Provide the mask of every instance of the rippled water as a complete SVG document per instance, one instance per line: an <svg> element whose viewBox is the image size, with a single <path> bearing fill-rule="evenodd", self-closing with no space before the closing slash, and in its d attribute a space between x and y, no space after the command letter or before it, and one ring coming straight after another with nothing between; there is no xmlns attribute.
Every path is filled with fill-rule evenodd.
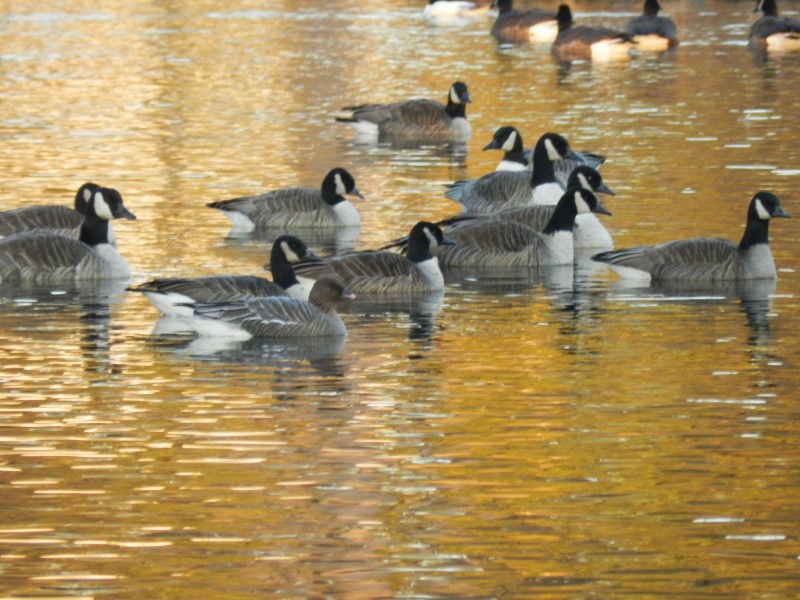
<svg viewBox="0 0 800 600"><path fill-rule="evenodd" d="M480 151L498 125L517 124L529 145L545 130L565 132L574 147L605 153L604 179L618 194L604 202L615 214L605 222L619 247L695 235L741 236L747 201L758 188L774 191L795 219L773 223L771 240L780 278L766 284L698 289L625 288L612 274L587 262L539 273L450 271L445 293L412 301L354 302L343 310L349 337L340 345L213 342L158 334L157 313L144 298L125 292L126 282L48 288L0 284L0 584L0 597L161 598L788 598L800 595L798 404L798 176L800 172L800 53L758 58L747 49L751 2L664 2L684 40L675 52L618 63L555 65L546 47L496 47L486 17L438 27L424 22L417 3L394 0L379 5L353 0L320 3L90 2L4 4L0 12L0 208L68 202L87 179L118 188L139 220L116 225L119 247L140 282L155 276L261 272L270 237L231 238L225 218L204 206L205 202L287 185L317 185L329 167L344 165L358 180L364 224L356 237L308 239L320 253L375 246L406 232L415 221L456 213L442 185L492 170L500 156ZM359 145L329 116L344 104L419 96L441 99L455 78L470 84L473 139L465 146L409 149ZM638 3L599 2L574 5L576 19L622 27L639 9Z"/></svg>

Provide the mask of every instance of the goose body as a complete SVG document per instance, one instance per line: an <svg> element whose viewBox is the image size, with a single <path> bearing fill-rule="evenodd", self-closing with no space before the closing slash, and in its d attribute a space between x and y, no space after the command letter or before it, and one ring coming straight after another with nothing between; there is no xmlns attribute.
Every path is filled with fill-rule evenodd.
<svg viewBox="0 0 800 600"><path fill-rule="evenodd" d="M606 263L623 278L651 281L713 282L775 278L776 270L768 243L768 226L770 218L790 216L782 208L777 197L768 192L760 191L753 197L748 207L746 229L739 244L721 238L695 238L601 253L592 258L596 261Z"/></svg>
<svg viewBox="0 0 800 600"><path fill-rule="evenodd" d="M513 0L495 0L494 4L499 11L491 29L491 35L501 43L520 42L543 42L552 43L556 38L558 31L558 25L554 14L540 9L518 10L513 8Z"/></svg>
<svg viewBox="0 0 800 600"><path fill-rule="evenodd" d="M471 127L466 117L466 104L471 102L467 87L463 82L455 82L449 88L447 105L427 99L415 99L389 104L368 104L346 107L336 117L336 121L345 123L354 128L359 138L375 140L405 140L466 142L471 136Z"/></svg>
<svg viewBox="0 0 800 600"><path fill-rule="evenodd" d="M360 226L360 217L357 210L344 196L349 195L364 198L356 187L354 178L344 169L336 167L326 174L319 189L296 187L283 188L256 195L209 203L209 207L221 210L230 219L233 230L244 232L279 227L287 228L293 227L335 228L356 227Z"/></svg>
<svg viewBox="0 0 800 600"><path fill-rule="evenodd" d="M567 5L561 4L556 15L559 32L551 48L552 53L557 60L566 61L585 59L598 60L611 60L629 56L629 50L635 45L632 36L626 32L618 31L603 27L581 26L574 26L571 10Z"/></svg>
<svg viewBox="0 0 800 600"><path fill-rule="evenodd" d="M199 303L192 305L193 314L187 321L191 328L201 335L226 337L245 341L253 337L268 338L299 338L341 336L346 334L345 326L334 307L341 299L353 299L352 295L337 280L330 278L321 278L312 288L308 301L282 296L246 298L235 301L218 303Z"/></svg>
<svg viewBox="0 0 800 600"><path fill-rule="evenodd" d="M342 281L346 287L356 293L373 294L385 294L423 292L442 290L444 286L444 279L440 269L438 260L434 254L439 252L442 246L454 243L444 237L441 230L437 225L426 222L419 222L409 233L407 255L386 251L364 251L351 253L326 259L322 264L302 262L295 266L295 271L299 279L307 278L314 280L326 275L333 275Z"/></svg>
<svg viewBox="0 0 800 600"><path fill-rule="evenodd" d="M307 301L310 288L301 284L294 274L292 265L302 260L319 260L300 239L293 236L285 235L276 239L271 250L270 265L273 281L257 276L216 275L193 278L158 278L129 289L133 291L143 293L153 305L164 315L179 316L191 316L193 309L190 305L194 303L215 303L232 302L248 298L279 296L287 296Z"/></svg>
<svg viewBox="0 0 800 600"><path fill-rule="evenodd" d="M752 25L749 37L750 45L760 46L775 50L789 50L800 49L800 21L778 15L776 0L758 0L754 12L763 12L762 16Z"/></svg>
<svg viewBox="0 0 800 600"><path fill-rule="evenodd" d="M643 8L643 14L631 20L628 24L626 32L632 36L638 50L649 51L662 51L678 45L678 36L677 27L671 19L659 15L660 7L658 0L645 0Z"/></svg>
<svg viewBox="0 0 800 600"><path fill-rule="evenodd" d="M115 189L99 187L94 191L86 209L78 240L56 233L36 230L15 234L0 240L0 281L22 281L42 283L50 283L67 281L124 278L131 276L129 267L108 239L109 220L118 218L135 219L134 215L124 207L120 194Z"/></svg>
<svg viewBox="0 0 800 600"><path fill-rule="evenodd" d="M538 231L520 221L497 218L480 218L447 230L447 235L457 243L453 246L440 249L438 256L443 266L498 267L521 267L554 266L572 264L574 257L573 231L576 215L594 212L610 214L599 202L592 192L579 188L569 188L552 210L544 227ZM540 207L528 207L535 210Z"/></svg>
<svg viewBox="0 0 800 600"><path fill-rule="evenodd" d="M61 234L77 239L82 225L87 204L92 194L99 186L89 182L82 185L77 191L74 202L74 208L57 205L29 206L0 212L0 238L26 231L38 230ZM111 243L114 243L113 232L109 228L109 236Z"/></svg>

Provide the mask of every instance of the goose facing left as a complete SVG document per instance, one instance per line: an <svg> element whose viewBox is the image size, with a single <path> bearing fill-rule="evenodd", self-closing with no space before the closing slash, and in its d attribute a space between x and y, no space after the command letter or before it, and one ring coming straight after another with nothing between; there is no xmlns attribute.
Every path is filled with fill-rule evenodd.
<svg viewBox="0 0 800 600"><path fill-rule="evenodd" d="M137 218L124 206L122 198L118 191L112 188L99 187L93 193L87 205L78 240L59 234L43 231L34 231L19 233L0 240L0 281L24 281L44 283L81 280L126 278L130 276L129 266L110 242L108 236L110 220L122 218L133 220Z"/></svg>
<svg viewBox="0 0 800 600"><path fill-rule="evenodd" d="M466 83L458 81L449 86L447 105L427 99L414 99L387 104L365 104L343 108L335 118L339 122L343 122L355 129L358 138L364 140L404 140L464 142L468 141L472 132L471 127L466 117L466 106L471 100Z"/></svg>
<svg viewBox="0 0 800 600"><path fill-rule="evenodd" d="M645 282L652 281L710 282L735 281L775 278L777 273L768 242L768 222L775 217L786 218L790 216L780 205L779 199L771 192L761 191L753 196L748 207L745 231L738 245L731 241L718 238L696 238L667 242L652 246L644 246L605 252L594 256L593 260L606 263L621 277Z"/></svg>
<svg viewBox="0 0 800 600"><path fill-rule="evenodd" d="M216 303L201 303L192 305L194 316L186 321L198 334L212 336L221 336L245 341L253 337L270 338L299 338L341 336L346 335L346 328L334 307L342 300L356 298L338 280L325 276L314 284L307 301L282 296L244 299L232 302Z"/></svg>
<svg viewBox="0 0 800 600"><path fill-rule="evenodd" d="M0 238L25 231L40 230L66 235L77 239L83 222L87 204L91 198L92 194L99 186L91 182L87 182L80 186L75 196L74 203L74 208L58 205L29 206L0 212Z"/></svg>
<svg viewBox="0 0 800 600"><path fill-rule="evenodd" d="M361 220L358 211L344 196L351 195L364 199L356 186L353 176L343 168L334 168L326 174L319 189L300 187L290 187L273 190L262 194L208 203L208 207L221 210L230 220L234 231L243 232L280 227L344 228L360 226Z"/></svg>
<svg viewBox="0 0 800 600"><path fill-rule="evenodd" d="M259 276L233 275L214 275L192 278L158 278L128 289L132 291L143 293L153 305L164 315L179 316L192 316L192 303L213 303L232 302L249 298L279 296L288 296L307 301L310 289L297 281L292 265L303 260L311 261L320 260L299 238L289 235L282 235L275 240L271 250L269 267L273 278L273 282Z"/></svg>

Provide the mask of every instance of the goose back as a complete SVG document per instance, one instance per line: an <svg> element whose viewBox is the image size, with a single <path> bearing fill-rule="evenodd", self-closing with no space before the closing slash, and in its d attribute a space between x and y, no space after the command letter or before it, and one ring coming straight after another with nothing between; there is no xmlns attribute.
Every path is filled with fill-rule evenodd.
<svg viewBox="0 0 800 600"><path fill-rule="evenodd" d="M527 10L518 10L513 8L513 0L495 0L499 12L491 28L491 34L499 43L530 42L541 42L552 43L557 36L558 28L554 13L535 8Z"/></svg>
<svg viewBox="0 0 800 600"><path fill-rule="evenodd" d="M78 239L87 204L92 194L99 186L90 182L81 185L76 194L73 208L57 205L29 206L0 212L0 238L25 231L38 230L47 231ZM112 236L109 241L114 241Z"/></svg>

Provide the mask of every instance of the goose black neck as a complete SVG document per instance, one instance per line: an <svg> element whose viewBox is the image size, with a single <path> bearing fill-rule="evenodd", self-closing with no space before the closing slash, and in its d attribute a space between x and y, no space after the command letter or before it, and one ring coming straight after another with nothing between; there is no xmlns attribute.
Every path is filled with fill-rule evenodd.
<svg viewBox="0 0 800 600"><path fill-rule="evenodd" d="M498 9L498 13L501 15L511 12L513 9L513 0L498 0L496 5Z"/></svg>
<svg viewBox="0 0 800 600"><path fill-rule="evenodd" d="M778 16L777 4L775 0L763 0L760 7L762 12L765 16L776 17Z"/></svg>
<svg viewBox="0 0 800 600"><path fill-rule="evenodd" d="M739 250L746 250L758 244L768 244L768 233L769 221L761 219L754 215L749 215L745 230L739 245Z"/></svg>
<svg viewBox="0 0 800 600"><path fill-rule="evenodd" d="M533 158L533 171L532 175L531 186L535 187L541 184L553 183L556 182L555 171L553 163L549 156L548 151L543 141L539 141L534 149Z"/></svg>
<svg viewBox="0 0 800 600"><path fill-rule="evenodd" d="M561 32L568 29L572 26L573 22L572 14L570 8L565 5L561 5L558 10L556 16L558 27L558 31Z"/></svg>
<svg viewBox="0 0 800 600"><path fill-rule="evenodd" d="M451 119L460 118L466 118L466 103L454 103L451 98L448 97L448 102L445 108L446 113Z"/></svg>
<svg viewBox="0 0 800 600"><path fill-rule="evenodd" d="M528 163L527 159L524 153L524 150L520 149L521 150L514 150L506 152L503 159L505 161L515 162L527 167Z"/></svg>
<svg viewBox="0 0 800 600"><path fill-rule="evenodd" d="M80 241L90 246L96 246L100 244L105 244L109 243L108 234L108 230L109 224L108 220L99 217L91 211L84 216L84 220L81 227L79 237Z"/></svg>
<svg viewBox="0 0 800 600"><path fill-rule="evenodd" d="M660 10L660 6L658 0L645 0L644 9L644 13L646 16L653 17L657 16Z"/></svg>
<svg viewBox="0 0 800 600"><path fill-rule="evenodd" d="M424 235L411 235L408 240L407 251L406 256L411 262L420 263L433 257L430 251L430 244Z"/></svg>
<svg viewBox="0 0 800 600"><path fill-rule="evenodd" d="M299 283L294 271L293 266L281 256L278 260L274 255L270 262L270 270L272 274L273 281L282 288L285 289Z"/></svg>
<svg viewBox="0 0 800 600"><path fill-rule="evenodd" d="M551 234L560 231L573 231L577 214L577 208L573 196L564 196L559 201L556 206L552 216L544 228L542 233Z"/></svg>
<svg viewBox="0 0 800 600"><path fill-rule="evenodd" d="M334 177L327 177L322 181L321 192L322 199L329 205L333 206L345 200L345 198L338 194L336 189L337 185Z"/></svg>

